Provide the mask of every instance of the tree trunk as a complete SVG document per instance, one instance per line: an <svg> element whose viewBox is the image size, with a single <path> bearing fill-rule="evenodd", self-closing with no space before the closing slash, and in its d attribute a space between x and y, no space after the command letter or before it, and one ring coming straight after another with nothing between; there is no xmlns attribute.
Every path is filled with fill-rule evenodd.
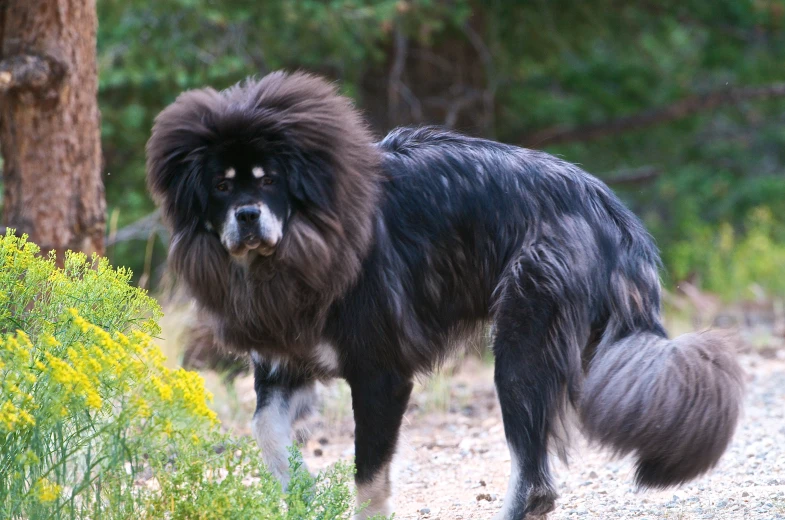
<svg viewBox="0 0 785 520"><path fill-rule="evenodd" d="M0 151L3 157L4 205L2 224L28 234L44 251L55 250L61 260L66 249L103 253L105 228L105 199L101 176L100 119L97 103L96 35L97 21L95 0L0 0Z"/></svg>

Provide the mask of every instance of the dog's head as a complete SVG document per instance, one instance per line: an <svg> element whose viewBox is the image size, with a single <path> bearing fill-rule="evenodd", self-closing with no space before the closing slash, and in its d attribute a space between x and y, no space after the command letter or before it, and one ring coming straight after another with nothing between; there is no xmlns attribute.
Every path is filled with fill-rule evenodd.
<svg viewBox="0 0 785 520"><path fill-rule="evenodd" d="M220 247L236 260L258 254L287 264L302 272L312 285L324 284L343 263L355 269L370 240L370 214L376 199L378 154L365 124L348 99L338 94L334 86L322 79L308 74L275 72L257 80L250 80L221 92L209 88L183 93L157 117L147 148L148 185L173 232L175 244L199 242L203 247ZM197 261L191 260L188 268L199 269Z"/></svg>

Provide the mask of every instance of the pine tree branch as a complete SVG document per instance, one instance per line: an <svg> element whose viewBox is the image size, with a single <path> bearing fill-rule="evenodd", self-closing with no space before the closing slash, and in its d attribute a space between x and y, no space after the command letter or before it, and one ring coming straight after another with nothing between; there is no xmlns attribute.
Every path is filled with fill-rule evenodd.
<svg viewBox="0 0 785 520"><path fill-rule="evenodd" d="M523 138L524 146L537 147L569 142L585 142L608 136L669 122L725 105L736 105L747 100L761 100L785 97L785 83L776 83L758 87L742 87L723 89L703 94L690 96L669 105L646 110L635 114L597 123L571 127L567 126L556 126L535 132Z"/></svg>
<svg viewBox="0 0 785 520"><path fill-rule="evenodd" d="M655 166L643 166L641 167L616 171L600 177L606 184L613 186L629 186L643 184L655 179L662 173L661 169Z"/></svg>

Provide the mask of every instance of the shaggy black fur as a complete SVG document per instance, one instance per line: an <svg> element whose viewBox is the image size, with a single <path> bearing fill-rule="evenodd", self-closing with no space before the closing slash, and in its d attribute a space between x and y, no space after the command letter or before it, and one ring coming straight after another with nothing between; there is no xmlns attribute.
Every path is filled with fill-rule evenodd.
<svg viewBox="0 0 785 520"><path fill-rule="evenodd" d="M667 487L697 476L714 466L732 437L741 403L741 372L726 341L717 335L688 335L669 341L659 318L660 296L658 252L644 228L603 183L575 166L547 154L431 128L401 128L375 144L355 109L327 83L311 75L275 73L219 93L209 89L185 93L158 117L148 147L149 185L172 227L171 266L196 299L219 339L231 348L255 353L260 418L291 416L269 414L267 394L289 396L320 378L343 377L351 386L356 425L356 466L360 500L371 499L370 511L383 511L390 492L389 467L415 374L433 369L462 342L491 321L494 331L495 377L514 473L500 518L511 520L550 512L556 498L547 455L563 411L575 405L589 436L620 453L634 453L639 460L636 480L644 486ZM240 261L226 253L206 216L213 196L206 187L211 153L230 142L263 159L274 157L288 181L293 212L282 241L272 256L252 255ZM258 433L261 445L270 445L262 424Z"/></svg>

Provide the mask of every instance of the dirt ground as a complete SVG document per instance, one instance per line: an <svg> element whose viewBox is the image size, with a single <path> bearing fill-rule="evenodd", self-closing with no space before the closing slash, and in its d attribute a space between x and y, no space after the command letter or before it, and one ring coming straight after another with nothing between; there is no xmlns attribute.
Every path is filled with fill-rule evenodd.
<svg viewBox="0 0 785 520"><path fill-rule="evenodd" d="M629 460L613 460L606 454L588 447L579 434L573 436L574 449L568 469L558 462L555 466L556 481L561 497L550 519L584 518L743 519L785 519L785 350L742 355L742 361L748 375L748 391L745 414L732 446L712 473L680 488L655 492L636 492L632 486L632 466ZM396 518L403 520L426 519L489 519L501 506L510 470L500 413L492 381L492 366L472 357L453 370L454 374L437 376L418 385L404 421L402 439L394 465ZM342 382L322 389L322 412L307 422L309 432L303 454L311 470L318 470L353 454L353 426L348 388ZM247 423L254 406L252 378L243 376L236 383L234 404L218 412L235 425L236 432L247 433Z"/></svg>

